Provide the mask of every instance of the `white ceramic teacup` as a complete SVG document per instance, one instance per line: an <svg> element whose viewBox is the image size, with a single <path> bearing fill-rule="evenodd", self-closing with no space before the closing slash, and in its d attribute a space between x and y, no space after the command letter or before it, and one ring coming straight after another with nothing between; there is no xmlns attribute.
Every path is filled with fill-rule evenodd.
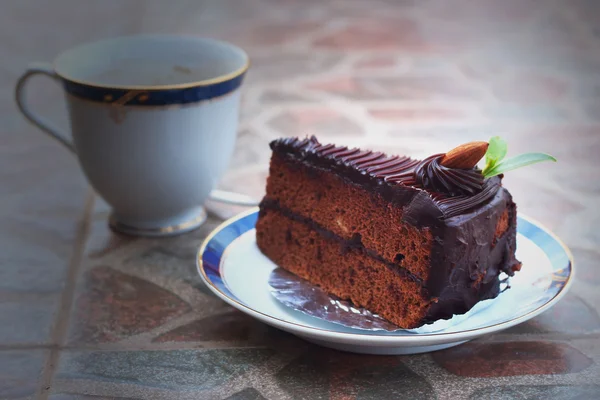
<svg viewBox="0 0 600 400"><path fill-rule="evenodd" d="M142 235L163 235L188 231L202 224L206 215L202 206L230 161L236 138L241 85L249 63L246 53L237 47L223 42L195 37L163 35L140 35L105 40L76 47L59 55L52 65L34 64L20 78L16 87L16 101L22 113L32 122L75 153L86 176L93 187L112 206L111 227L127 233ZM69 111L72 140L35 115L27 106L24 88L28 78L37 74L44 74L59 81L63 86Z"/></svg>

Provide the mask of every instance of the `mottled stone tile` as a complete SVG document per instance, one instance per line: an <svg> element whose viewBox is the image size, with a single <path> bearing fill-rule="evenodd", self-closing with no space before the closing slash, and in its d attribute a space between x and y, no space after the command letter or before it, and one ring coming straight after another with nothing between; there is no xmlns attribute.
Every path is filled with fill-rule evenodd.
<svg viewBox="0 0 600 400"><path fill-rule="evenodd" d="M457 81L454 77L433 75L429 76L415 75L413 76L399 76L395 77L379 76L367 77L335 76L326 80L320 80L307 84L306 89L334 94L356 100L381 100L386 99L398 101L411 100L425 101L442 100L474 100L481 96L480 90L466 82Z"/></svg>
<svg viewBox="0 0 600 400"><path fill-rule="evenodd" d="M210 390L225 384L229 380L246 372L266 361L275 352L267 349L226 349L220 350L123 351L105 352L96 351L63 353L57 371L56 380L94 380L136 385L147 388L162 388L178 390Z"/></svg>
<svg viewBox="0 0 600 400"><path fill-rule="evenodd" d="M469 7L469 0L460 0L451 4L441 1L431 3L429 11L430 15L442 16L448 20L463 23L467 21L478 21L485 22L486 25L493 24L500 24L503 26L521 25L531 20L534 16L539 15L544 8L534 0L510 0L499 3L492 0L483 0L475 7Z"/></svg>
<svg viewBox="0 0 600 400"><path fill-rule="evenodd" d="M177 295L143 279L122 273L106 266L99 266L87 271L83 290L78 297L75 309L74 325L71 330L71 341L78 343L91 343L114 342L158 327L170 319L189 311L190 307Z"/></svg>
<svg viewBox="0 0 600 400"><path fill-rule="evenodd" d="M266 180L268 176L268 163L266 164L228 172L220 184L220 187L226 190L237 191L256 199L262 199L265 193L266 187Z"/></svg>
<svg viewBox="0 0 600 400"><path fill-rule="evenodd" d="M165 282L183 281L188 285L203 292L204 294L212 296L199 277L196 265L196 256L200 246L208 234L218 226L222 221L217 219L213 215L209 215L207 221L197 230L177 237L163 238L157 241L148 241L147 245L137 247L133 250L124 253L119 261L126 268L134 269L143 276L147 276ZM214 206L214 209L227 208L219 203L211 202L212 205L207 204L207 208ZM244 211L238 207L237 212Z"/></svg>
<svg viewBox="0 0 600 400"><path fill-rule="evenodd" d="M417 122L435 124L442 123L449 121L463 120L468 118L469 111L448 107L443 108L427 107L416 107L377 108L368 109L369 115L377 120L395 122Z"/></svg>
<svg viewBox="0 0 600 400"><path fill-rule="evenodd" d="M226 311L200 319L174 329L155 338L153 342L228 342L232 345L247 346L271 346L292 337L288 334L270 327L243 313L234 309L227 309Z"/></svg>
<svg viewBox="0 0 600 400"><path fill-rule="evenodd" d="M456 61L449 57L441 56L419 56L417 57L413 57L409 60L407 60L408 64L408 69L411 73L420 74L454 74L457 69Z"/></svg>
<svg viewBox="0 0 600 400"><path fill-rule="evenodd" d="M390 55L386 54L377 54L365 56L353 64L353 67L358 70L367 69L371 69L388 68L396 66L398 61L395 56Z"/></svg>
<svg viewBox="0 0 600 400"><path fill-rule="evenodd" d="M600 125L592 123L578 123L569 125L546 125L542 124L523 129L509 131L505 135L510 136L511 151L526 151L534 146L538 147L543 146L544 151L550 152L566 164L574 163L578 166L585 165L580 162L590 161L594 161L593 157L600 149L600 136L598 132ZM559 168L554 170L559 173ZM567 168L567 165L563 165L563 168Z"/></svg>
<svg viewBox="0 0 600 400"><path fill-rule="evenodd" d="M51 342L51 333L55 315L59 302L57 297L47 297L43 299L28 301L24 300L22 301L0 302L0 343L5 345L16 344L45 344Z"/></svg>
<svg viewBox="0 0 600 400"><path fill-rule="evenodd" d="M496 97L500 100L510 102L524 103L545 102L555 102L565 96L570 88L567 82L554 76L543 75L538 72L521 72L499 80L493 84L493 90Z"/></svg>
<svg viewBox="0 0 600 400"><path fill-rule="evenodd" d="M89 237L85 246L85 255L88 260L101 260L108 257L126 247L136 242L139 238L133 236L121 234L109 229L108 222L110 215L110 207L100 198L96 196L95 207L91 220Z"/></svg>
<svg viewBox="0 0 600 400"><path fill-rule="evenodd" d="M299 104L315 102L307 96L300 93L288 90L274 89L266 89L260 96L258 100L261 104L268 105L283 105L291 103L301 103Z"/></svg>
<svg viewBox="0 0 600 400"><path fill-rule="evenodd" d="M593 360L589 358L578 350L564 343L534 341L524 342L489 343L475 341L456 347L432 353L433 359L441 366L453 374L468 377L494 377L528 375L561 374L573 373L581 371L593 364Z"/></svg>
<svg viewBox="0 0 600 400"><path fill-rule="evenodd" d="M598 69L600 66L600 60L596 54L587 50L568 47L549 49L534 52L535 46L529 40L521 42L514 41L510 44L506 41L502 43L504 48L493 48L481 49L477 57L484 59L491 63L506 64L512 67L527 69L537 69L542 67L544 71L550 71L578 78L591 77L596 77Z"/></svg>
<svg viewBox="0 0 600 400"><path fill-rule="evenodd" d="M0 180L3 184L2 207L0 211L3 220L17 228L14 237L20 236L23 231L30 234L29 249L34 244L56 245L43 250L60 255L70 254L70 242L77 234L77 219L83 210L83 204L87 191L87 187L75 157L61 146L31 125L23 117L19 116L11 123L12 117L4 125L6 115L0 114L3 121L3 128L0 135L3 145L0 149ZM48 107L42 107L39 112L48 111ZM17 112L11 97L10 102ZM58 113L64 114L61 108ZM53 83L49 82L51 86L55 87Z"/></svg>
<svg viewBox="0 0 600 400"><path fill-rule="evenodd" d="M502 79L508 71L511 71L511 67L504 63L497 63L485 57L471 57L461 61L457 65L459 72L465 77L471 80L477 81L487 86L492 82L499 79Z"/></svg>
<svg viewBox="0 0 600 400"><path fill-rule="evenodd" d="M574 218L566 220L564 228L557 232L567 245L573 245L585 248L595 248L597 243L600 241L600 230L597 229L600 223L600 215L593 211L597 208L592 205L589 209L590 211L580 213Z"/></svg>
<svg viewBox="0 0 600 400"><path fill-rule="evenodd" d="M432 399L436 397L430 383L402 364L400 357L356 355L315 347L279 371L275 377L279 386L294 399L315 398L355 398L360 399L393 398Z"/></svg>
<svg viewBox="0 0 600 400"><path fill-rule="evenodd" d="M503 385L495 387L488 387L475 390L469 398L473 400L486 399L511 400L530 400L545 399L578 400L588 400L597 399L600 395L600 385Z"/></svg>
<svg viewBox="0 0 600 400"><path fill-rule="evenodd" d="M594 101L600 100L600 82L596 79L592 79L590 80L583 80L577 83L576 90L575 94L577 98L583 102Z"/></svg>
<svg viewBox="0 0 600 400"><path fill-rule="evenodd" d="M590 368L584 371L584 376L588 376L593 378L600 377L600 356L600 341L597 334L590 334L588 335L581 335L578 337L573 337L569 339L569 344L579 350L588 357L593 359L596 362ZM592 382L600 384L600 381L594 380L592 378Z"/></svg>
<svg viewBox="0 0 600 400"><path fill-rule="evenodd" d="M252 331L257 329L264 330L265 325L246 315L236 310L230 310L230 311L207 317L177 328L155 338L154 341L159 342L167 342L172 341L176 342L197 341L236 341L242 343L249 340L252 335Z"/></svg>
<svg viewBox="0 0 600 400"><path fill-rule="evenodd" d="M567 222L572 221L574 216L585 210L585 206L572 196L566 196L556 189L548 185L544 178L546 176L553 176L547 170L553 168L558 164L547 163L530 166L519 171L512 171L506 174L503 180L503 184L511 193L518 208L518 212L524 215L535 219L550 229L557 229ZM563 240L570 239L566 235ZM535 196L530 195L535 192ZM541 203L545 206L540 207Z"/></svg>
<svg viewBox="0 0 600 400"><path fill-rule="evenodd" d="M597 169L595 155L600 149L600 135L597 134L600 127L594 124L583 124L560 126L550 126L546 124L540 124L526 129L514 129L501 135L508 139L510 155L530 151L543 151L551 154L559 160L556 164L542 164L524 169L506 176L506 179L517 179L534 170L546 174L543 178L543 183L554 182L556 187L553 196L557 201L571 202L578 201L586 202L594 196L600 194L600 174ZM535 197L528 195L529 201L533 201Z"/></svg>
<svg viewBox="0 0 600 400"><path fill-rule="evenodd" d="M251 85L265 83L272 84L278 82L287 82L291 79L298 78L305 78L313 73L322 73L332 68L340 62L341 58L340 54L324 53L313 53L288 49L283 49L283 51L256 54L252 55L252 66L248 73L247 80L247 84Z"/></svg>
<svg viewBox="0 0 600 400"><path fill-rule="evenodd" d="M582 33L578 26L579 25L568 13L560 12L553 12L537 21L534 26L533 30L532 41L533 45L539 46L547 50L555 48L568 48L586 50L592 50L593 46L591 39L591 35L588 36Z"/></svg>
<svg viewBox="0 0 600 400"><path fill-rule="evenodd" d="M242 127L247 126L258 118L260 118L263 113L268 110L268 109L263 106L256 100L256 96L250 97L247 92L242 92L239 119L239 126Z"/></svg>
<svg viewBox="0 0 600 400"><path fill-rule="evenodd" d="M470 124L445 124L441 123L434 126L430 124L422 126L413 126L407 127L399 126L395 126L389 130L390 142L395 145L398 144L407 145L407 142L415 143L426 140L435 144L437 151L445 151L465 142L480 140L489 140L490 137L499 135L504 133L498 125L491 125L487 122L475 123Z"/></svg>
<svg viewBox="0 0 600 400"><path fill-rule="evenodd" d="M226 398L228 400L266 400L266 398L261 395L256 389L251 388L247 388Z"/></svg>
<svg viewBox="0 0 600 400"><path fill-rule="evenodd" d="M590 26L595 27L599 27L599 23L596 16L600 15L600 8L598 7L598 3L593 0L576 0L573 2L574 12L577 17L576 22L586 23Z"/></svg>
<svg viewBox="0 0 600 400"><path fill-rule="evenodd" d="M214 201L207 201L206 206L208 211L215 216L224 221L234 217L244 212L248 211L249 208L245 206L227 205ZM259 201L265 193L261 193L255 197ZM199 282L193 282L194 285ZM260 192L260 189L255 191ZM200 286L199 289L203 290Z"/></svg>
<svg viewBox="0 0 600 400"><path fill-rule="evenodd" d="M576 247L571 247L577 271L575 278L578 281L584 282L588 284L600 285L600 275L599 271L600 267L600 254L598 251L586 249L583 249Z"/></svg>
<svg viewBox="0 0 600 400"><path fill-rule="evenodd" d="M61 290L77 232L79 220L82 215L86 189L74 159L61 148L53 145L37 131L34 139L32 129L21 127L13 134L19 138L6 143L5 134L0 132L0 141L4 144L0 150L0 180L2 188L0 215L2 226L0 233L0 290L13 292L56 293Z"/></svg>
<svg viewBox="0 0 600 400"><path fill-rule="evenodd" d="M34 251L24 248L22 242L19 246L15 243L18 239L12 237L8 231L0 233L0 266L0 291L25 293L26 292L41 294L57 293L62 289L65 279L68 260L63 259L54 252L38 248Z"/></svg>
<svg viewBox="0 0 600 400"><path fill-rule="evenodd" d="M363 131L359 124L337 110L330 109L323 107L311 108L292 109L286 110L271 119L268 123L270 127L278 132L283 136L297 136L301 137L315 135L319 137L346 136L354 136L361 135Z"/></svg>
<svg viewBox="0 0 600 400"><path fill-rule="evenodd" d="M475 20L471 20L462 24L452 23L445 23L445 19L438 19L433 23L429 23L420 18L413 18L409 15L402 12L396 6L390 8L389 12L376 16L367 12L359 18L354 18L326 35L317 38L313 43L314 48L350 52L367 51L383 54L387 52L398 52L406 56L417 57L422 55L441 54L449 58L458 56L472 48L496 42L493 33L488 28L488 34L474 35L472 27L477 26L478 31L486 31L486 26Z"/></svg>
<svg viewBox="0 0 600 400"><path fill-rule="evenodd" d="M600 319L596 310L587 304L574 294L569 294L549 310L531 320L508 329L506 333L521 334L554 333L578 334L595 332L600 330Z"/></svg>
<svg viewBox="0 0 600 400"><path fill-rule="evenodd" d="M261 164L263 165L267 165L269 161L270 155L269 140L262 137L252 129L244 129L238 133L238 134L233 155L229 167L232 169L241 169L246 166Z"/></svg>
<svg viewBox="0 0 600 400"><path fill-rule="evenodd" d="M254 24L245 24L241 21L227 27L227 33L223 34L223 39L227 39L235 41L236 45L243 47L263 47L282 46L290 42L301 39L319 28L320 24L315 21L289 19L284 22L264 19L256 20Z"/></svg>
<svg viewBox="0 0 600 400"><path fill-rule="evenodd" d="M158 266L160 265L171 264L179 265L183 263L191 260L195 261L195 255L197 250L197 246L189 248L181 243L177 246L172 246L167 243L156 243L156 244L143 247L140 252L130 253L124 261L124 265L138 265L142 263Z"/></svg>
<svg viewBox="0 0 600 400"><path fill-rule="evenodd" d="M38 383L42 370L46 352L41 350L7 350L5 351L0 351L0 398L5 399L20 398L33 395L37 388Z"/></svg>
<svg viewBox="0 0 600 400"><path fill-rule="evenodd" d="M592 100L594 101L589 101L583 104L582 108L585 114L591 119L595 121L600 122L600 101L596 100Z"/></svg>
<svg viewBox="0 0 600 400"><path fill-rule="evenodd" d="M576 202L582 205L588 203L596 197L600 196L600 172L595 170L593 164L595 163L590 159L582 155L580 159L573 156L564 156L565 150L556 151L545 143L544 145L548 150L541 150L555 156L558 161L556 164L541 164L536 168L532 166L536 171L541 173L541 177L548 186L553 186L556 198L568 203L572 203ZM576 154L578 150L572 149L572 154ZM566 217L575 217L572 213Z"/></svg>
<svg viewBox="0 0 600 400"><path fill-rule="evenodd" d="M415 21L407 18L400 18L391 20L382 18L381 19L365 18L357 21L332 33L318 38L313 43L313 47L349 51L356 50L369 50L388 51L392 50L423 51L430 50L435 47L435 43L427 42L420 31L419 26Z"/></svg>
<svg viewBox="0 0 600 400"><path fill-rule="evenodd" d="M57 394L52 394L47 398L50 400L137 400L141 400L141 397L118 397L110 396L94 395L90 395L75 393L55 393Z"/></svg>
<svg viewBox="0 0 600 400"><path fill-rule="evenodd" d="M531 123L564 122L569 120L571 116L570 111L557 105L547 104L519 104L504 103L500 104L483 105L481 108L483 115L495 121L512 122Z"/></svg>

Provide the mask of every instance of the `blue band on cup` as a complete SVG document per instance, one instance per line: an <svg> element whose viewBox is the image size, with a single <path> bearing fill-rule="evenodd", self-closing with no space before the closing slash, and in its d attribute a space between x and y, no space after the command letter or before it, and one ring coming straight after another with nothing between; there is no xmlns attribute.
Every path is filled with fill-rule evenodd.
<svg viewBox="0 0 600 400"><path fill-rule="evenodd" d="M158 106L177 105L194 103L214 99L226 95L234 91L240 87L245 76L245 72L225 81L204 85L192 86L183 88L165 89L120 89L88 85L63 78L63 84L66 92L76 97L83 99L102 103L118 105L153 106Z"/></svg>

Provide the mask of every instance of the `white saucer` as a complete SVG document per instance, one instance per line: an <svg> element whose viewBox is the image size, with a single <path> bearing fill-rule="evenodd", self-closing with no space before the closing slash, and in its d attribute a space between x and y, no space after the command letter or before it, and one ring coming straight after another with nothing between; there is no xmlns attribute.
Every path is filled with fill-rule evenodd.
<svg viewBox="0 0 600 400"><path fill-rule="evenodd" d="M510 281L511 287L479 311L475 308L463 316L455 316L457 322L445 329L432 333L390 332L372 332L348 328L306 315L282 305L271 296L268 284L269 274L277 266L264 256L256 246L254 226L259 212L255 209L228 220L213 231L200 248L197 259L198 270L203 281L216 295L237 309L266 323L320 345L349 352L375 354L411 354L433 351L457 345L481 336L508 328L532 318L548 309L565 295L573 281L573 261L569 250L559 239L546 229L522 215L518 217L517 257L523 264L523 268Z"/></svg>

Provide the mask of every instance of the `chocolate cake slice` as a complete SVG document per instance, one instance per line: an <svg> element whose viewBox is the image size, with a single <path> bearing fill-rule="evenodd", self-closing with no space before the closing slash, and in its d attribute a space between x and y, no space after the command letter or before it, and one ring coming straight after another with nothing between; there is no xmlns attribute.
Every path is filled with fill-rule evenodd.
<svg viewBox="0 0 600 400"><path fill-rule="evenodd" d="M486 179L477 168L473 167L481 156L468 168L446 167L441 162L446 155L438 154L421 161L399 156L388 156L383 153L321 144L313 137L303 140L292 138L275 140L270 144L273 151L265 196L261 203L256 229L257 243L261 251L279 266L317 285L334 295L370 310L402 328L411 328L466 312L481 300L496 297L499 292L499 274L504 271L510 276L521 267L515 257L516 241L516 207L509 192L501 186L501 175ZM445 165L460 164L465 161L458 157Z"/></svg>

